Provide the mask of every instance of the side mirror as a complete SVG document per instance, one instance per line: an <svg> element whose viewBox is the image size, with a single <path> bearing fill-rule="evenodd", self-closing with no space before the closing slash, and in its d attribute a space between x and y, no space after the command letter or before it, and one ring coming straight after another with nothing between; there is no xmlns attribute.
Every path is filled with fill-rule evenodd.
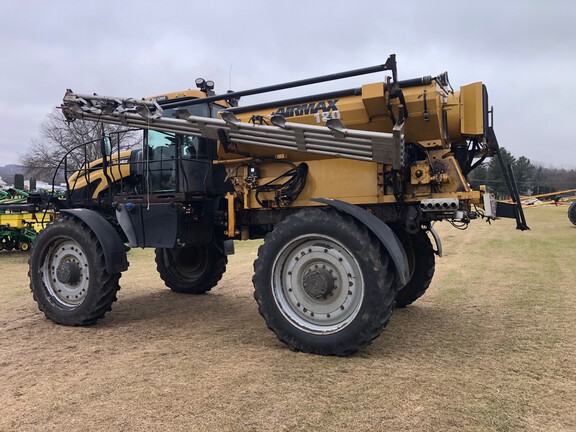
<svg viewBox="0 0 576 432"><path fill-rule="evenodd" d="M110 156L111 154L111 150L112 146L110 137L108 136L103 136L101 140L101 150L102 154L106 156Z"/></svg>

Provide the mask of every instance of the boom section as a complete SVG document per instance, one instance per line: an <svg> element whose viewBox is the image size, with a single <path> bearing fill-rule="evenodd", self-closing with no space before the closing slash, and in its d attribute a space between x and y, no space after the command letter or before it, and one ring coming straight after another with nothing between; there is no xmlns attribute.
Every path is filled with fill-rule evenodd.
<svg viewBox="0 0 576 432"><path fill-rule="evenodd" d="M61 107L67 120L72 121L77 119L88 120L137 128L190 135L220 140L223 146L247 144L290 151L295 151L386 164L398 170L402 164L404 145L404 135L403 124L396 125L391 133L348 129L337 119L330 119L325 126L301 124L287 121L281 116L272 116L272 125L257 124L240 121L232 112L221 112L222 120L192 115L185 109L177 110L177 118L163 116L163 108L155 101L150 101L82 94L77 94L68 89L65 95Z"/></svg>

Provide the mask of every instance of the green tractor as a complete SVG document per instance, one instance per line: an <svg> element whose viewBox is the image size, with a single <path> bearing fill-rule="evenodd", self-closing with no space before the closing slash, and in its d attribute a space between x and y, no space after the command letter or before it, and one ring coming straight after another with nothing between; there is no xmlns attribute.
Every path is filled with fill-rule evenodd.
<svg viewBox="0 0 576 432"><path fill-rule="evenodd" d="M0 190L0 250L19 250L26 251L30 249L43 225L37 216L40 211L40 207L36 204L29 202L31 198L28 193L20 189L11 188L6 190Z"/></svg>
<svg viewBox="0 0 576 432"><path fill-rule="evenodd" d="M0 225L0 250L16 250L29 251L37 236L37 232L33 229L30 224L24 228L13 228L8 225Z"/></svg>

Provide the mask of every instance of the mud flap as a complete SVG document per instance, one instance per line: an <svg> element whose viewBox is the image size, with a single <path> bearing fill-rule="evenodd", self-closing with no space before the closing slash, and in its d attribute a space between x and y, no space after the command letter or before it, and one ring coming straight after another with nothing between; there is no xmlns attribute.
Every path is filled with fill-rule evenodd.
<svg viewBox="0 0 576 432"><path fill-rule="evenodd" d="M409 278L409 268L408 259L404 248L395 234L389 226L372 214L357 206L346 202L327 198L311 198L310 200L328 205L340 211L348 214L356 219L365 226L377 237L388 252L394 263L399 280L402 286L408 282Z"/></svg>

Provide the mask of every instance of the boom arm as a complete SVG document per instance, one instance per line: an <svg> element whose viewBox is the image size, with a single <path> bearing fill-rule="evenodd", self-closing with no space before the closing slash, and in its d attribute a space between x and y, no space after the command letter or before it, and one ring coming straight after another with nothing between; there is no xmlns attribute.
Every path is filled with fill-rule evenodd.
<svg viewBox="0 0 576 432"><path fill-rule="evenodd" d="M139 128L197 136L220 140L224 146L247 143L254 145L367 161L392 165L397 170L401 165L404 142L403 124L395 126L392 133L388 133L347 129L338 119L331 119L326 126L310 125L288 122L281 116L273 116L272 121L273 125L263 125L241 122L232 113L224 111L221 119L194 116L184 109L178 112L179 118L163 117L163 109L155 102L80 94L67 90L61 107L67 120L82 119Z"/></svg>

